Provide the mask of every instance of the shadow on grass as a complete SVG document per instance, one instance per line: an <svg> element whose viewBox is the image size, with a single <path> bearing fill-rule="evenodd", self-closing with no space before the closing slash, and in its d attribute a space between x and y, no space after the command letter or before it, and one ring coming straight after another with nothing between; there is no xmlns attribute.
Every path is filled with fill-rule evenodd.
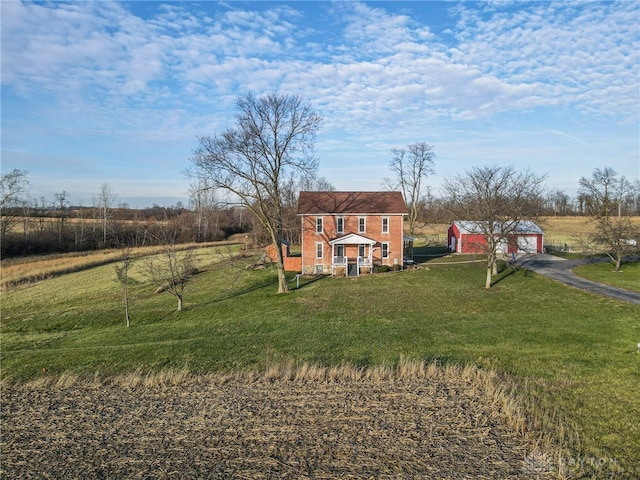
<svg viewBox="0 0 640 480"><path fill-rule="evenodd" d="M509 277L515 274L519 269L519 268L511 265L506 267L502 270L501 275L501 276L494 281L493 281L491 285L492 287L497 285Z"/></svg>
<svg viewBox="0 0 640 480"><path fill-rule="evenodd" d="M236 298L264 288L272 286L275 287L278 285L278 280L277 276L273 276L273 277L261 282L257 282L238 289L228 290L222 295L209 301L200 303L192 308L197 308L200 306L205 306ZM301 276L302 280L298 288L292 287L290 285L290 291L292 291L303 288L324 278L324 275L316 275L318 276L307 277ZM292 280L288 279L287 283L291 285Z"/></svg>
<svg viewBox="0 0 640 480"><path fill-rule="evenodd" d="M310 276L300 275L300 280L298 284L296 280L297 275L287 281L290 286L290 290L296 290L300 289L326 278L326 275L316 275Z"/></svg>
<svg viewBox="0 0 640 480"><path fill-rule="evenodd" d="M422 246L414 249L413 256L414 260L416 264L421 264L426 263L432 260L447 256L451 254L450 250L445 246Z"/></svg>

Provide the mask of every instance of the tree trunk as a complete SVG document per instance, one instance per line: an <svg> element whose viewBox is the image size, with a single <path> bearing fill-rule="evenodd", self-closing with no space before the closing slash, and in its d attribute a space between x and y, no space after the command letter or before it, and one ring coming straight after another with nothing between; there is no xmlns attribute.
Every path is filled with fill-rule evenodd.
<svg viewBox="0 0 640 480"><path fill-rule="evenodd" d="M130 321L128 305L128 290L126 284L124 287L124 296L125 310L125 314L126 324L127 328L130 327Z"/></svg>
<svg viewBox="0 0 640 480"><path fill-rule="evenodd" d="M488 263L486 271L486 276L485 287L486 289L490 289L491 288L492 280L492 265Z"/></svg>
<svg viewBox="0 0 640 480"><path fill-rule="evenodd" d="M278 260L277 264L278 278L278 293L286 293L289 291L286 279L286 274L284 266L284 257L282 251L282 244L278 239L275 244L277 251L277 256Z"/></svg>
<svg viewBox="0 0 640 480"><path fill-rule="evenodd" d="M273 229L269 228L272 241L276 249L277 259L278 286L278 294L285 293L289 291L286 279L285 271L284 266L284 257L282 251L282 244L280 240L277 236Z"/></svg>
<svg viewBox="0 0 640 480"><path fill-rule="evenodd" d="M182 311L183 304L183 300L181 296L177 296L177 300L178 304L177 307L177 311L180 312Z"/></svg>

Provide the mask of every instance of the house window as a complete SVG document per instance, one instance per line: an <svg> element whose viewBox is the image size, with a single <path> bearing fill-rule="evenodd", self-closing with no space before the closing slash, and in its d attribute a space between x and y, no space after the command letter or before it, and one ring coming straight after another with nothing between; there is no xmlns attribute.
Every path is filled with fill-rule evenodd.
<svg viewBox="0 0 640 480"><path fill-rule="evenodd" d="M366 233L366 217L359 217L358 220L358 232L361 233Z"/></svg>
<svg viewBox="0 0 640 480"><path fill-rule="evenodd" d="M389 233L389 217L382 217L382 233L384 234Z"/></svg>
<svg viewBox="0 0 640 480"><path fill-rule="evenodd" d="M359 250L358 254L360 257L364 257L365 255L365 245L363 244L359 244Z"/></svg>
<svg viewBox="0 0 640 480"><path fill-rule="evenodd" d="M323 233L323 217L316 217L316 233L320 233L319 234Z"/></svg>
<svg viewBox="0 0 640 480"><path fill-rule="evenodd" d="M339 235L340 234L344 233L344 217L337 217L336 220L336 231Z"/></svg>
<svg viewBox="0 0 640 480"><path fill-rule="evenodd" d="M339 244L335 246L335 253L336 257L344 257L344 245L340 244Z"/></svg>
<svg viewBox="0 0 640 480"><path fill-rule="evenodd" d="M321 242L317 242L316 245L316 258L320 259L323 258L323 243Z"/></svg>
<svg viewBox="0 0 640 480"><path fill-rule="evenodd" d="M389 256L389 243L385 242L383 243L382 244L382 258L388 258Z"/></svg>

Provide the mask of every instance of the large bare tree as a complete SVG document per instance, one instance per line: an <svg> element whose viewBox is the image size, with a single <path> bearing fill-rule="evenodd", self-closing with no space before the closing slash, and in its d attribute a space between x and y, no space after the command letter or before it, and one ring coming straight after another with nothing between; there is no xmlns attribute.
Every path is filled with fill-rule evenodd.
<svg viewBox="0 0 640 480"><path fill-rule="evenodd" d="M445 182L445 190L448 195L450 209L457 219L473 221L474 233L482 235L485 240L484 248L487 256L485 289L492 286L492 277L497 271L498 247L520 231L523 221L535 220L541 211L544 200L543 195L543 184L546 177L535 174L528 170L520 171L511 166L503 167L495 166L476 167Z"/></svg>
<svg viewBox="0 0 640 480"><path fill-rule="evenodd" d="M623 205L633 200L634 192L633 184L623 176L619 176L615 170L609 167L595 169L590 178L581 177L579 181L579 194L584 198L586 212L594 220L595 230L590 236L591 240L607 249L607 253L615 267L616 272L620 272L622 263L625 256L638 250L638 243L640 239L640 233L638 227L634 225L629 217L622 215Z"/></svg>
<svg viewBox="0 0 640 480"><path fill-rule="evenodd" d="M0 178L0 236L4 237L14 226L20 222L21 209L26 202L24 196L27 192L27 187L29 183L26 170L14 169L12 171L2 175Z"/></svg>
<svg viewBox="0 0 640 480"><path fill-rule="evenodd" d="M313 153L315 138L321 119L308 102L297 96L271 94L263 97L246 94L237 100L236 126L213 136L199 137L197 147L192 156L190 174L205 180L210 187L226 193L230 202L236 202L253 212L260 223L267 231L278 253L278 294L288 291L282 254L283 206L283 187L291 175L312 176L317 169L317 160Z"/></svg>
<svg viewBox="0 0 640 480"><path fill-rule="evenodd" d="M390 168L394 176L386 181L387 185L393 189L399 188L402 193L408 209L409 235L413 236L414 234L420 206L424 196L426 187L425 183L428 176L434 173L434 162L435 156L434 147L423 142L419 142L406 147L391 150L393 157L390 163Z"/></svg>

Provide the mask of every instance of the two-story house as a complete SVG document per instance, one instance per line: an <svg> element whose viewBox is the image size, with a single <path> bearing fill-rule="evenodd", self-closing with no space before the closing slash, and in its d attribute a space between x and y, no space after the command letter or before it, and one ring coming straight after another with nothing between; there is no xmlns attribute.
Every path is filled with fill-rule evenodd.
<svg viewBox="0 0 640 480"><path fill-rule="evenodd" d="M358 275L372 272L374 265L403 265L405 253L404 246L403 221L408 212L401 192L338 192L330 191L320 192L304 191L300 193L297 213L302 223L302 274Z"/></svg>

